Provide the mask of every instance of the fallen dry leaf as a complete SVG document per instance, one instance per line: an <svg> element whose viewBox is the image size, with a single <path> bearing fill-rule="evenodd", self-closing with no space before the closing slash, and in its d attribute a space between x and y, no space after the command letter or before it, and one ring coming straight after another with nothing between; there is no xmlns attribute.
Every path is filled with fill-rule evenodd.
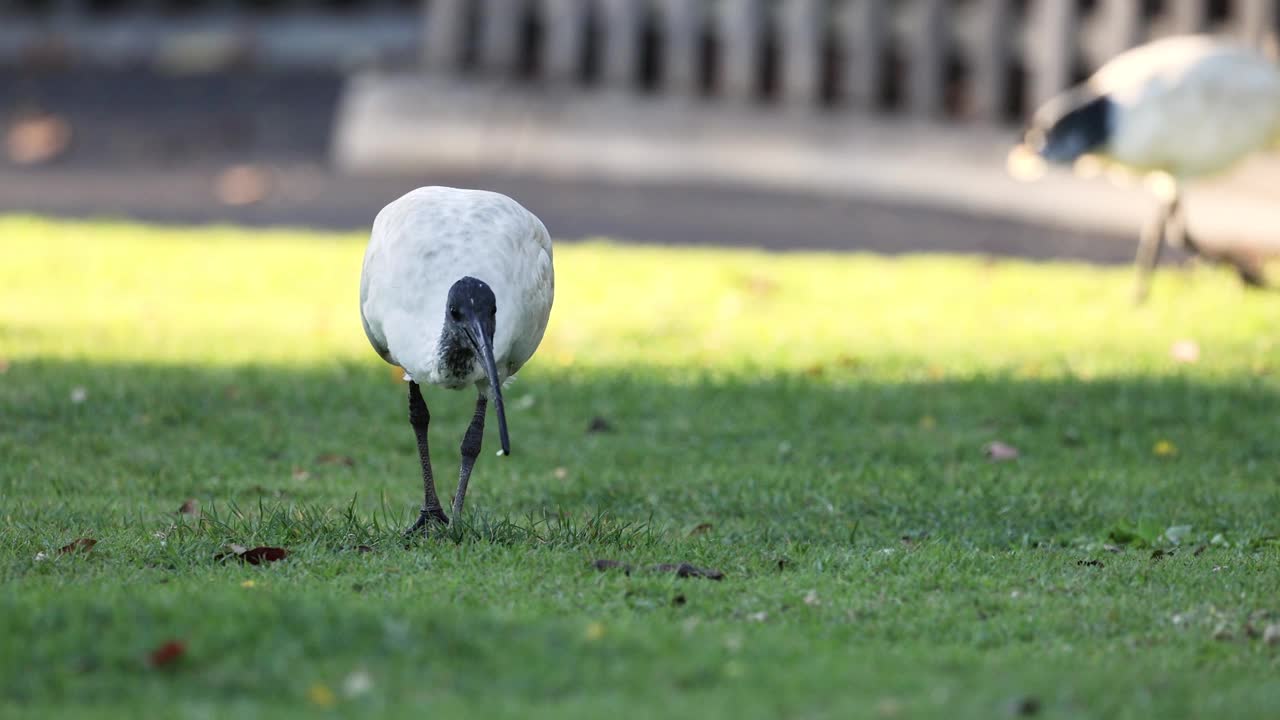
<svg viewBox="0 0 1280 720"><path fill-rule="evenodd" d="M151 651L148 656L149 664L153 667L161 667L170 665L176 661L184 655L186 651L186 644L177 640L170 640Z"/></svg>
<svg viewBox="0 0 1280 720"><path fill-rule="evenodd" d="M4 358L0 358L0 374L3 374L7 373L11 366L11 362Z"/></svg>
<svg viewBox="0 0 1280 720"><path fill-rule="evenodd" d="M45 163L58 157L69 147L72 136L71 125L64 119L54 114L42 113L32 115L15 121L7 131L5 141L7 155L11 162L20 165L33 165Z"/></svg>
<svg viewBox="0 0 1280 720"><path fill-rule="evenodd" d="M701 535L706 533L713 529L712 523L706 522L701 522L689 531L688 536L693 537Z"/></svg>
<svg viewBox="0 0 1280 720"><path fill-rule="evenodd" d="M318 464L331 465L339 465L347 467L354 467L355 463L354 458L348 456L331 453L323 453L315 459Z"/></svg>
<svg viewBox="0 0 1280 720"><path fill-rule="evenodd" d="M666 563L653 566L649 569L659 572L674 572L677 577L686 578L690 577L705 578L718 581L723 579L724 574L718 570L712 569L698 568L687 563L673 564Z"/></svg>
<svg viewBox="0 0 1280 720"><path fill-rule="evenodd" d="M177 512L179 514L194 516L198 517L200 513L198 500L194 499L188 499L183 502Z"/></svg>
<svg viewBox="0 0 1280 720"><path fill-rule="evenodd" d="M215 194L222 203L231 206L241 206L255 204L262 201L270 192L272 183L269 172L253 165L237 165L228 168L219 175L216 181Z"/></svg>
<svg viewBox="0 0 1280 720"><path fill-rule="evenodd" d="M606 419L600 416L595 416L589 423L587 429L587 433L608 433L613 431L613 425Z"/></svg>
<svg viewBox="0 0 1280 720"><path fill-rule="evenodd" d="M999 441L995 441L987 444L984 448L984 452L987 458L994 462L1010 461L1019 458L1019 452L1017 448Z"/></svg>
<svg viewBox="0 0 1280 720"><path fill-rule="evenodd" d="M295 481L304 481L310 478L310 473L306 469L296 466L292 468L291 475Z"/></svg>
<svg viewBox="0 0 1280 720"><path fill-rule="evenodd" d="M289 553L285 548L262 546L246 549L240 545L232 544L228 546L231 552L219 554L215 559L224 561L232 559L237 559L246 563L256 565L279 561L288 557Z"/></svg>
<svg viewBox="0 0 1280 720"><path fill-rule="evenodd" d="M68 554L80 551L88 552L96 545L98 541L92 538L79 538L74 540L70 543L60 548L58 552L61 554Z"/></svg>
<svg viewBox="0 0 1280 720"><path fill-rule="evenodd" d="M1200 346L1194 340L1184 339L1173 343L1170 352L1171 357L1178 363L1193 364L1197 362L1200 358Z"/></svg>

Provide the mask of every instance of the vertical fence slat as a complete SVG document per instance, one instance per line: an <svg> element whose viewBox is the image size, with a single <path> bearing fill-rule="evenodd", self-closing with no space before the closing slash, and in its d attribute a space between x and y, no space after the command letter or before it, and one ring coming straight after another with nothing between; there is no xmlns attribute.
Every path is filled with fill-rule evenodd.
<svg viewBox="0 0 1280 720"><path fill-rule="evenodd" d="M1095 21L1090 28L1089 37L1099 40L1092 48L1097 51L1089 57L1090 64L1099 65L1141 41L1143 32L1142 4L1129 0L1105 0L1101 7L1096 13Z"/></svg>
<svg viewBox="0 0 1280 720"><path fill-rule="evenodd" d="M889 12L886 0L850 0L840 18L842 42L846 56L845 66L842 74L842 92L853 106L863 109L872 109L876 106L880 93L880 82L884 67L890 24Z"/></svg>
<svg viewBox="0 0 1280 720"><path fill-rule="evenodd" d="M742 101L751 99L755 93L761 65L762 47L761 39L764 25L763 9L761 0L721 0L716 15L716 25L722 50L718 82L719 89L726 99Z"/></svg>
<svg viewBox="0 0 1280 720"><path fill-rule="evenodd" d="M541 7L545 37L543 45L543 65L545 77L554 82L570 82L577 77L585 43L586 21L586 6L584 0L541 0Z"/></svg>
<svg viewBox="0 0 1280 720"><path fill-rule="evenodd" d="M1275 0L1239 0L1235 10L1238 17L1239 34L1249 43L1255 47L1275 50L1277 9Z"/></svg>
<svg viewBox="0 0 1280 720"><path fill-rule="evenodd" d="M1071 81L1075 57L1075 45L1079 27L1078 11L1074 0L1035 0L1033 9L1026 50L1030 72L1028 80L1028 96L1033 105L1038 106L1066 88Z"/></svg>
<svg viewBox="0 0 1280 720"><path fill-rule="evenodd" d="M1205 0L1171 0L1169 10L1171 27L1174 33L1182 34L1199 32L1203 27L1207 18L1207 5Z"/></svg>
<svg viewBox="0 0 1280 720"><path fill-rule="evenodd" d="M1002 117L1009 88L1009 63L1011 59L1009 41L1012 25L1010 0L979 0L974 8L973 28L974 33L970 40L970 50L971 80L968 87L971 118L981 121L997 121Z"/></svg>
<svg viewBox="0 0 1280 720"><path fill-rule="evenodd" d="M696 94L698 85L698 43L702 20L701 4L684 0L660 0L658 7L661 19L661 33L663 37L662 85L667 94L688 96Z"/></svg>
<svg viewBox="0 0 1280 720"><path fill-rule="evenodd" d="M781 82L781 94L784 103L796 107L815 106L820 100L823 44L824 9L822 0L784 0L779 10L780 44L782 55Z"/></svg>
<svg viewBox="0 0 1280 720"><path fill-rule="evenodd" d="M459 64L465 43L466 13L470 0L423 0L424 7L422 15L424 24L423 35L422 60L427 68L433 70L446 71L455 69Z"/></svg>
<svg viewBox="0 0 1280 720"><path fill-rule="evenodd" d="M480 13L479 22L479 61L482 68L488 72L502 74L513 72L519 60L519 46L518 25L523 7L523 0L478 0Z"/></svg>
<svg viewBox="0 0 1280 720"><path fill-rule="evenodd" d="M907 103L909 108L914 114L924 117L937 117L944 108L945 77L947 57L951 46L947 0L916 0L912 13L909 46L909 65Z"/></svg>
<svg viewBox="0 0 1280 720"><path fill-rule="evenodd" d="M603 67L602 78L605 86L616 89L627 89L632 86L638 75L640 23L642 7L634 0L601 0L601 26L603 34Z"/></svg>

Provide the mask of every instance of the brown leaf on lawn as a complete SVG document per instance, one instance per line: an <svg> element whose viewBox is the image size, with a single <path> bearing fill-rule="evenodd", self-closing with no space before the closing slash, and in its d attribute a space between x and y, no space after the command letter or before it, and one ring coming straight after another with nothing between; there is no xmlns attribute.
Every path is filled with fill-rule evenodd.
<svg viewBox="0 0 1280 720"><path fill-rule="evenodd" d="M704 522L697 525L689 531L688 536L693 537L704 534L710 531L713 527L712 523Z"/></svg>
<svg viewBox="0 0 1280 720"><path fill-rule="evenodd" d="M1019 452L1017 448L999 441L995 441L987 444L984 448L984 452L987 458L994 462L1010 461L1019 458Z"/></svg>
<svg viewBox="0 0 1280 720"><path fill-rule="evenodd" d="M61 554L69 554L78 551L88 552L96 545L98 541L92 538L79 538L60 548L58 552Z"/></svg>
<svg viewBox="0 0 1280 720"><path fill-rule="evenodd" d="M292 477L295 481L304 481L310 478L310 473L305 468L294 466L291 473Z"/></svg>
<svg viewBox="0 0 1280 720"><path fill-rule="evenodd" d="M1200 346L1194 340L1186 339L1182 339L1173 343L1170 352L1171 357L1178 363L1193 364L1197 362L1200 358Z"/></svg>
<svg viewBox="0 0 1280 720"><path fill-rule="evenodd" d="M613 425L606 418L599 416L595 416L589 423L587 429L587 433L608 433L613 431Z"/></svg>
<svg viewBox="0 0 1280 720"><path fill-rule="evenodd" d="M194 516L198 517L200 513L198 500L194 499L186 499L181 505L177 512L179 514Z"/></svg>
<svg viewBox="0 0 1280 720"><path fill-rule="evenodd" d="M618 561L605 559L600 559L593 562L593 567L599 571L605 571L613 569L621 569L625 574L630 575L631 567L629 564Z"/></svg>
<svg viewBox="0 0 1280 720"><path fill-rule="evenodd" d="M11 366L10 361L4 358L0 357L0 375L7 373Z"/></svg>
<svg viewBox="0 0 1280 720"><path fill-rule="evenodd" d="M659 572L674 572L677 577L686 578L692 577L699 578L703 578L720 581L724 576L723 572L713 569L699 568L686 563L675 564L666 563L657 565L649 569Z"/></svg>
<svg viewBox="0 0 1280 720"><path fill-rule="evenodd" d="M223 204L234 206L242 206L255 204L265 199L272 189L273 178L267 169L252 165L235 165L224 170L216 179L215 194Z"/></svg>
<svg viewBox="0 0 1280 720"><path fill-rule="evenodd" d="M347 467L354 467L355 463L354 458L348 456L331 453L325 453L318 456L315 461L319 464L330 465L339 465Z"/></svg>
<svg viewBox="0 0 1280 720"><path fill-rule="evenodd" d="M184 655L186 651L186 645L182 641L174 640L170 640L151 651L148 656L149 662L152 667L162 667L172 664Z"/></svg>
<svg viewBox="0 0 1280 720"><path fill-rule="evenodd" d="M290 553L283 548L260 546L249 549L237 544L232 544L228 546L231 552L219 554L215 559L224 561L232 559L237 559L246 563L256 565L284 560Z"/></svg>
<svg viewBox="0 0 1280 720"><path fill-rule="evenodd" d="M47 162L62 154L70 146L72 131L70 124L60 116L46 113L29 115L16 121L9 127L5 138L6 154L13 163L19 165L35 165Z"/></svg>
<svg viewBox="0 0 1280 720"><path fill-rule="evenodd" d="M259 546L248 550L238 556L242 561L255 565L283 560L289 555L288 551L283 548L263 546Z"/></svg>

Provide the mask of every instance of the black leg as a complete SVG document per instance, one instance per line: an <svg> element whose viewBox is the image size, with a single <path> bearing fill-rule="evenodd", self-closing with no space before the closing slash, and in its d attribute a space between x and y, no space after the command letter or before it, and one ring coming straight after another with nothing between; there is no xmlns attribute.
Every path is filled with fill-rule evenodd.
<svg viewBox="0 0 1280 720"><path fill-rule="evenodd" d="M430 415L417 383L410 381L409 386L409 420L416 436L423 476L424 502L418 519L405 534L413 534L433 522L448 524L449 520L445 514L436 493L429 455L427 434Z"/></svg>
<svg viewBox="0 0 1280 720"><path fill-rule="evenodd" d="M461 444L460 451L462 455L459 483L453 500L452 509L454 518L459 517L462 511L464 500L472 470L480 452L483 438L485 417L487 406L487 398L482 390L478 396L472 421L465 434Z"/></svg>
<svg viewBox="0 0 1280 720"><path fill-rule="evenodd" d="M1151 274L1158 263L1164 242L1170 215L1177 206L1177 199L1170 203L1162 203L1156 214L1143 229L1135 261L1137 275L1134 296L1134 304L1142 304L1148 298Z"/></svg>

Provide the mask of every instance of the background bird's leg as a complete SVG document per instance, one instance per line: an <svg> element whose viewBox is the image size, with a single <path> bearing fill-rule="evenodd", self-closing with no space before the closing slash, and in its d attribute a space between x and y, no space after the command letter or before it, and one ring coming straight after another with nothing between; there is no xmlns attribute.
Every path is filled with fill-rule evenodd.
<svg viewBox="0 0 1280 720"><path fill-rule="evenodd" d="M419 518L405 534L411 534L423 528L432 521L447 525L449 521L443 510L436 492L429 455L427 434L430 416L428 410L417 383L412 381L409 384L409 419L415 433L423 475L424 501Z"/></svg>
<svg viewBox="0 0 1280 720"><path fill-rule="evenodd" d="M1244 284L1251 287L1265 288L1267 284L1261 264L1254 258L1245 253L1229 249L1209 250L1202 248L1189 231L1184 210L1179 197L1174 200L1167 232L1168 241L1170 245L1184 248L1187 252L1210 261L1222 263L1232 266Z"/></svg>
<svg viewBox="0 0 1280 720"><path fill-rule="evenodd" d="M1134 303L1141 304L1147 299L1152 272L1158 263L1164 241L1170 214L1175 204L1174 202L1162 202L1156 213L1143 228L1135 261L1137 274L1134 298Z"/></svg>
<svg viewBox="0 0 1280 720"><path fill-rule="evenodd" d="M462 455L459 483L452 504L453 515L456 519L461 514L470 476L481 449L487 405L487 397L482 390L478 396L472 421L469 426L462 441L460 450Z"/></svg>

